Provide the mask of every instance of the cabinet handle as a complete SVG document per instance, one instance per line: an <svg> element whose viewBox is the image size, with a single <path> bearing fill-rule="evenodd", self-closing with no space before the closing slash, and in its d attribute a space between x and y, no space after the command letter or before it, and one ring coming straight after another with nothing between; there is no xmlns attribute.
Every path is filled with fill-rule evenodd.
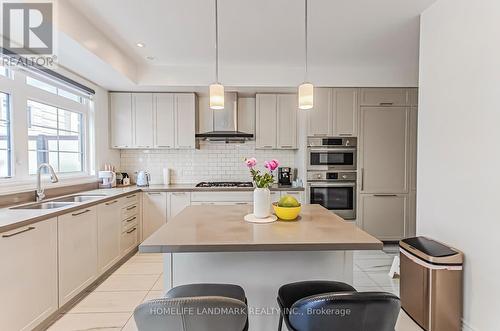
<svg viewBox="0 0 500 331"><path fill-rule="evenodd" d="M135 193L134 195L131 195L126 197L127 199L130 198L136 197Z"/></svg>
<svg viewBox="0 0 500 331"><path fill-rule="evenodd" d="M382 102L378 104L381 106L389 106L393 105L393 102Z"/></svg>
<svg viewBox="0 0 500 331"><path fill-rule="evenodd" d="M177 196L183 196L187 193L183 192L173 192L172 195Z"/></svg>
<svg viewBox="0 0 500 331"><path fill-rule="evenodd" d="M136 208L138 206L134 205L132 206L131 206L125 209L128 211Z"/></svg>
<svg viewBox="0 0 500 331"><path fill-rule="evenodd" d="M87 213L91 211L92 210L88 209L86 210L85 210L81 212L73 213L72 216L77 216Z"/></svg>
<svg viewBox="0 0 500 331"><path fill-rule="evenodd" d="M135 216L133 217L132 217L126 220L125 222L128 223L136 219L136 216Z"/></svg>
<svg viewBox="0 0 500 331"><path fill-rule="evenodd" d="M126 232L128 234L132 233L132 232L136 231L137 228L134 227L134 228Z"/></svg>
<svg viewBox="0 0 500 331"><path fill-rule="evenodd" d="M159 192L149 192L146 194L151 195L161 195L161 193Z"/></svg>
<svg viewBox="0 0 500 331"><path fill-rule="evenodd" d="M27 228L14 233L9 234L5 234L1 236L4 238L7 238L15 236L19 234L27 232L35 229L35 227L29 227Z"/></svg>
<svg viewBox="0 0 500 331"><path fill-rule="evenodd" d="M119 201L116 200L109 202L106 203L104 204L108 206L114 204L118 202Z"/></svg>
<svg viewBox="0 0 500 331"><path fill-rule="evenodd" d="M162 148L171 148L171 146L167 145L158 145L155 147Z"/></svg>
<svg viewBox="0 0 500 331"><path fill-rule="evenodd" d="M261 147L265 148L271 148L274 146L266 145Z"/></svg>
<svg viewBox="0 0 500 331"><path fill-rule="evenodd" d="M281 148L293 148L293 146L289 145L282 145Z"/></svg>
<svg viewBox="0 0 500 331"><path fill-rule="evenodd" d="M353 134L349 133L339 133L339 136L350 136Z"/></svg>
<svg viewBox="0 0 500 331"><path fill-rule="evenodd" d="M374 194L375 197L395 197L398 195L396 194Z"/></svg>
<svg viewBox="0 0 500 331"><path fill-rule="evenodd" d="M235 203L235 205L246 205L249 203L245 202L239 202Z"/></svg>
<svg viewBox="0 0 500 331"><path fill-rule="evenodd" d="M360 178L361 176L360 182L361 180L361 191L365 190L364 189L364 168L361 168L361 174Z"/></svg>

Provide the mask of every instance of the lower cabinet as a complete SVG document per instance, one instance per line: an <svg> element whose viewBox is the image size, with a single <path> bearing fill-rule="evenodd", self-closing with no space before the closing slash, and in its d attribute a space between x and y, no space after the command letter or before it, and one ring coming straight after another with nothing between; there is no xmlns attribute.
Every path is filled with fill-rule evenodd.
<svg viewBox="0 0 500 331"><path fill-rule="evenodd" d="M121 229L121 220L120 199L114 200L98 205L97 209L98 221L98 261L99 273L103 273L116 263L121 257L120 241Z"/></svg>
<svg viewBox="0 0 500 331"><path fill-rule="evenodd" d="M124 229L121 235L121 255L123 256L127 254L134 249L137 245L139 241L138 231L138 227L137 223L131 226Z"/></svg>
<svg viewBox="0 0 500 331"><path fill-rule="evenodd" d="M362 229L366 231L380 240L391 241L396 241L405 237L408 226L409 204L409 199L407 194L360 194L360 220Z"/></svg>
<svg viewBox="0 0 500 331"><path fill-rule="evenodd" d="M142 225L142 240L144 240L157 230L164 224L167 222L167 196L166 192L143 192L143 205L142 212L143 210Z"/></svg>
<svg viewBox="0 0 500 331"><path fill-rule="evenodd" d="M57 249L57 222L54 218L0 234L0 259L1 263L0 282L0 330L31 330L53 313L58 309L58 300Z"/></svg>
<svg viewBox="0 0 500 331"><path fill-rule="evenodd" d="M58 241L59 263L59 305L62 306L83 290L87 286L95 280L98 274L98 255L97 250L98 246L97 229L97 207L95 206L75 211L58 217Z"/></svg>
<svg viewBox="0 0 500 331"><path fill-rule="evenodd" d="M280 197L283 197L287 195L293 196L300 204L304 204L305 202L305 195L303 191L281 191L280 193Z"/></svg>
<svg viewBox="0 0 500 331"><path fill-rule="evenodd" d="M172 219L174 217L179 213L185 208L191 205L191 192L168 192L167 195L167 203L168 219Z"/></svg>

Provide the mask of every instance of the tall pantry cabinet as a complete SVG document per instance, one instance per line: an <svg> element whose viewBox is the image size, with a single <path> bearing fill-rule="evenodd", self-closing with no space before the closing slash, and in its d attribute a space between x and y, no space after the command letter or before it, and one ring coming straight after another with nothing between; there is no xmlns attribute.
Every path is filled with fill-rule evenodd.
<svg viewBox="0 0 500 331"><path fill-rule="evenodd" d="M415 227L416 155L416 126L417 118L416 89L390 88L369 88L360 90L360 95L358 161L358 182L359 196L358 223L363 229L381 240L390 241L396 241L408 236L414 235Z"/></svg>

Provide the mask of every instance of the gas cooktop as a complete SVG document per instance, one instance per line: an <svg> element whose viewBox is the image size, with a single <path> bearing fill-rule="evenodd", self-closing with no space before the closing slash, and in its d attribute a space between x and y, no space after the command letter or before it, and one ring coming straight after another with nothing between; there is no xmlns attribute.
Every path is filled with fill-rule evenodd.
<svg viewBox="0 0 500 331"><path fill-rule="evenodd" d="M250 182L201 182L196 185L196 187L209 188L213 187L218 188L218 187L231 188L252 188L254 183Z"/></svg>

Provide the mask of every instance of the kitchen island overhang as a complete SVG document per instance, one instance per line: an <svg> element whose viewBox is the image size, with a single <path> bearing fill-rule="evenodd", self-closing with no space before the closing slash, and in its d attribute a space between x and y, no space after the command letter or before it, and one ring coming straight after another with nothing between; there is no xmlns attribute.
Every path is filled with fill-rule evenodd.
<svg viewBox="0 0 500 331"><path fill-rule="evenodd" d="M303 205L300 220L290 222L280 221L268 224L257 224L244 222L243 217L252 211L252 206L240 206L202 205L188 207L144 241L139 247L139 251L145 253L164 253L164 290L180 285L195 283L228 283L243 286L247 295L249 308L250 330L272 330L277 327L279 312L276 297L278 288L287 283L306 280L333 280L346 282L352 285L353 273L353 250L381 250L383 246L382 242L319 205Z"/></svg>

